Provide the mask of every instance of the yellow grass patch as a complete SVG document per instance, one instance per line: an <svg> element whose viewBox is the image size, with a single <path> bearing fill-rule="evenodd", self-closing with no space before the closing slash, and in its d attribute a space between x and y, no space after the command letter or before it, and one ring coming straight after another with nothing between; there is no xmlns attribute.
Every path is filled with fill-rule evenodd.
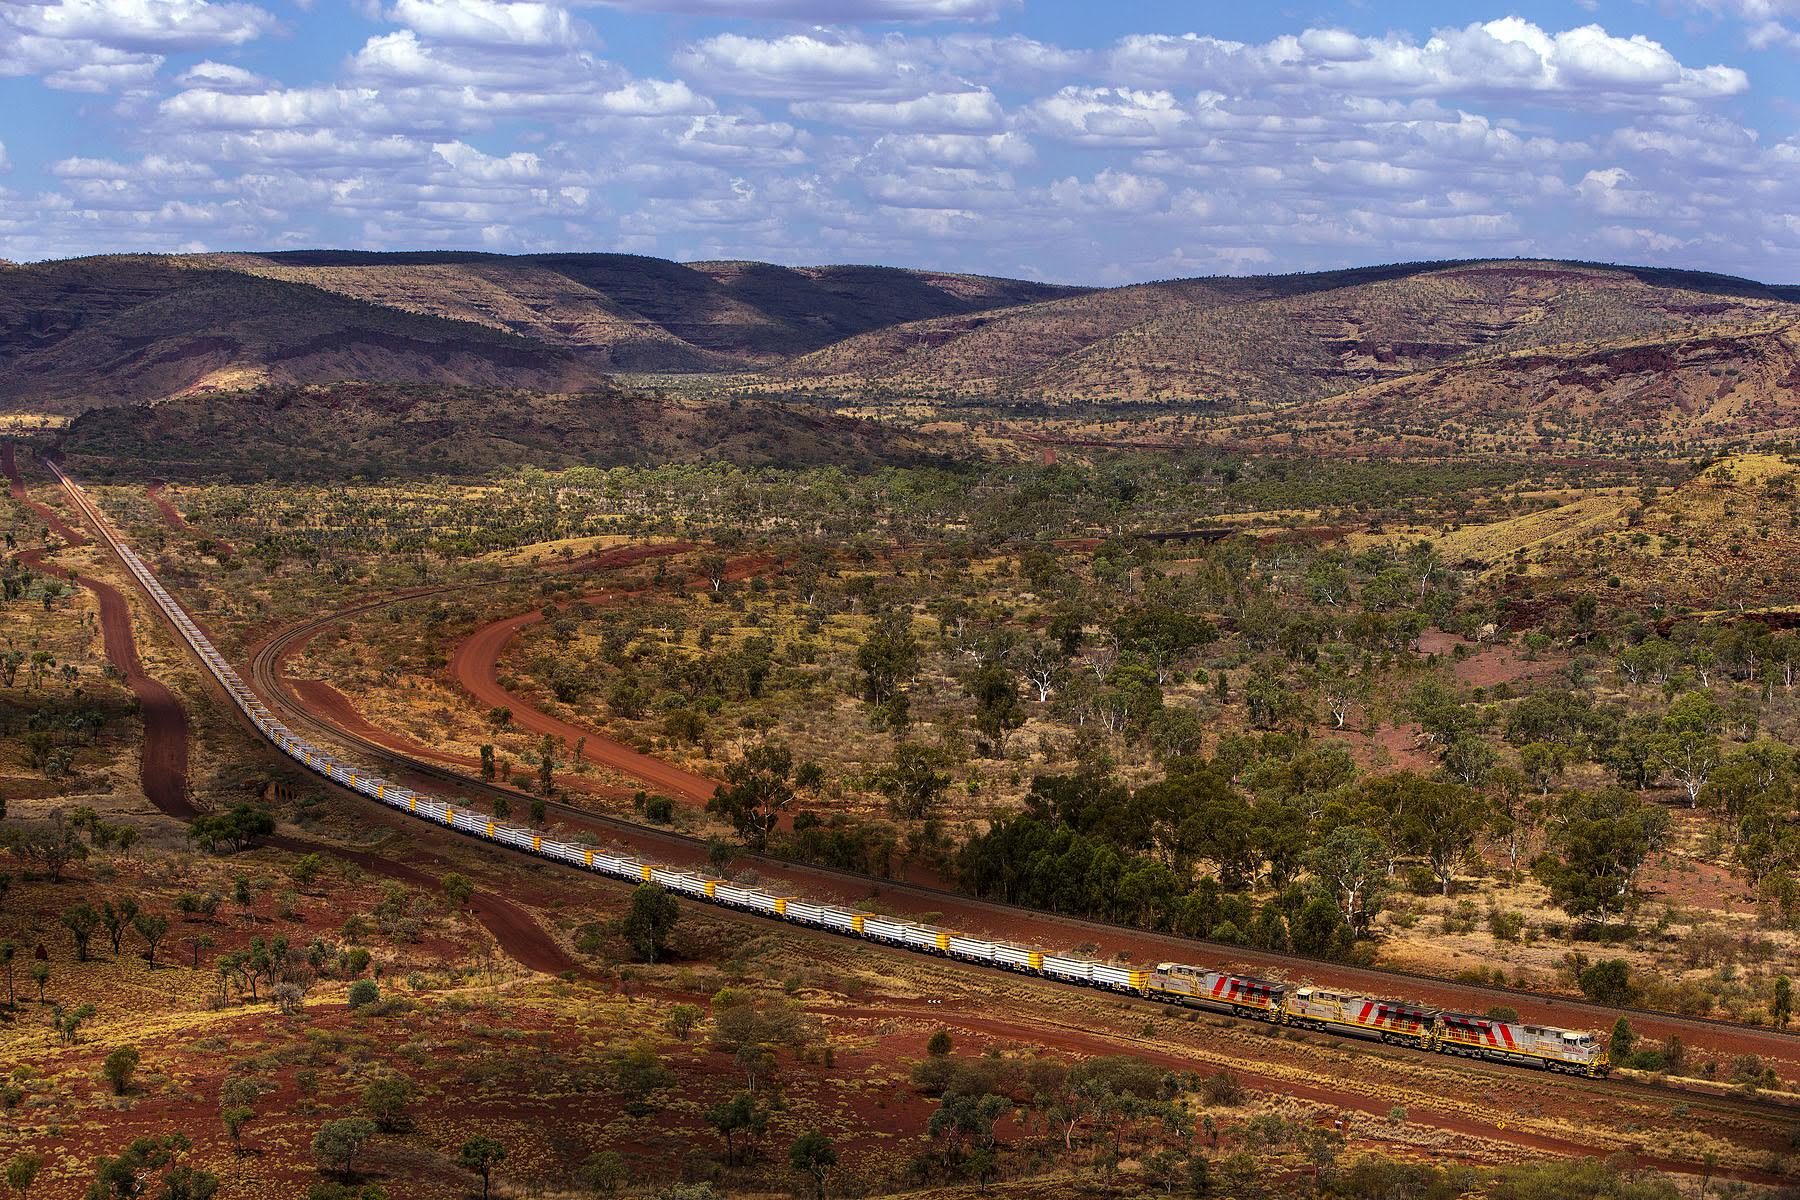
<svg viewBox="0 0 1800 1200"><path fill-rule="evenodd" d="M590 536L566 538L532 543L483 555L473 561L508 566L519 566L549 560L563 556L566 551L570 557L594 553L630 543L635 539L626 534L603 534Z"/></svg>

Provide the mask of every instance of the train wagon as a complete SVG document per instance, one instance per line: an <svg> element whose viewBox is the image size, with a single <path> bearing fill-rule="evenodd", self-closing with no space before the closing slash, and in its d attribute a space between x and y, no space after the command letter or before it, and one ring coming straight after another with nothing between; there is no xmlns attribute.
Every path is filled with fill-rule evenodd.
<svg viewBox="0 0 1800 1200"><path fill-rule="evenodd" d="M785 914L789 920L816 927L833 929L846 932L854 931L854 915L847 909L796 899L788 901Z"/></svg>
<svg viewBox="0 0 1800 1200"><path fill-rule="evenodd" d="M1149 973L1141 990L1146 997L1171 1003L1212 1008L1242 1016L1253 1016L1272 1021L1279 1021L1286 988L1282 984L1250 977L1174 963L1164 962Z"/></svg>
<svg viewBox="0 0 1800 1200"><path fill-rule="evenodd" d="M1307 986L1286 993L1282 1008L1285 1023L1299 1027L1342 1032L1395 1044L1428 1047L1433 1037L1436 1012L1413 1004Z"/></svg>
<svg viewBox="0 0 1800 1200"><path fill-rule="evenodd" d="M1477 1015L1445 1012L1439 1015L1431 1048L1441 1053L1535 1066L1545 1069L1594 1077L1607 1076L1611 1066L1606 1046L1590 1032L1504 1021Z"/></svg>
<svg viewBox="0 0 1800 1200"><path fill-rule="evenodd" d="M704 877L696 873L652 865L650 880L665 889L703 899L708 896L707 881Z"/></svg>
<svg viewBox="0 0 1800 1200"><path fill-rule="evenodd" d="M947 952L953 957L979 963L992 963L995 958L996 944L988 940L959 933L955 933L948 936Z"/></svg>
<svg viewBox="0 0 1800 1200"><path fill-rule="evenodd" d="M1094 963L1091 976L1093 985L1123 992L1142 993L1147 985L1150 974L1147 970L1102 963Z"/></svg>
<svg viewBox="0 0 1800 1200"><path fill-rule="evenodd" d="M1083 985L1091 985L1093 968L1097 965L1090 960L1065 956L1045 955L1042 960L1041 971L1046 976Z"/></svg>
<svg viewBox="0 0 1800 1200"><path fill-rule="evenodd" d="M1038 972L1044 968L1045 957L1042 952L1005 943L993 943L993 960L996 965L1018 971Z"/></svg>
<svg viewBox="0 0 1800 1200"><path fill-rule="evenodd" d="M927 953L940 954L947 952L949 942L952 932L927 925L907 923L901 929L900 944L909 948Z"/></svg>
<svg viewBox="0 0 1800 1200"><path fill-rule="evenodd" d="M913 922L871 914L864 916L861 931L864 937L898 946L919 945L923 939L923 935L914 932L918 927Z"/></svg>

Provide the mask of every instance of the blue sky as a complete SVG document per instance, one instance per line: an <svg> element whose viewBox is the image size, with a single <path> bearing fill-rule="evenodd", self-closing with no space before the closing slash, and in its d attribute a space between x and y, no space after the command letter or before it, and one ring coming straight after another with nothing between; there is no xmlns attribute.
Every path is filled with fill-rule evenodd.
<svg viewBox="0 0 1800 1200"><path fill-rule="evenodd" d="M105 252L339 247L626 251L680 258L758 258L790 263L875 262L1100 283L1226 272L1284 271L1422 258L1526 255L1677 265L1800 283L1800 0L1292 5L1028 0L0 0L0 256L21 260Z"/></svg>

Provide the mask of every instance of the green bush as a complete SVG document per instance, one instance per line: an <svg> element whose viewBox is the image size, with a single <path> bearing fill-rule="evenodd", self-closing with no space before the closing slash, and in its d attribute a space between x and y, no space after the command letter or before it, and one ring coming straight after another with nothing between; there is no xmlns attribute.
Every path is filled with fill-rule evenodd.
<svg viewBox="0 0 1800 1200"><path fill-rule="evenodd" d="M353 1009L367 1008L379 1002L380 994L377 984L373 980L361 979L351 985L348 995L348 1005Z"/></svg>
<svg viewBox="0 0 1800 1200"><path fill-rule="evenodd" d="M1619 1005L1629 1004L1636 998L1636 989L1632 983L1629 964L1624 959L1607 959L1584 968L1577 977L1577 984L1584 996L1599 1003Z"/></svg>

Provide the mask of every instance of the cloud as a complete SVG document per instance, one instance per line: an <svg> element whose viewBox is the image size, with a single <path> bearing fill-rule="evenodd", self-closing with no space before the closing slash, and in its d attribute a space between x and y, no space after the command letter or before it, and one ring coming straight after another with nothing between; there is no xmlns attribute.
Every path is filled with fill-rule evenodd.
<svg viewBox="0 0 1800 1200"><path fill-rule="evenodd" d="M718 89L742 95L775 98L916 95L927 88L929 76L912 58L911 45L898 38L874 43L819 31L765 40L728 33L706 39L676 53L675 65Z"/></svg>
<svg viewBox="0 0 1800 1200"><path fill-rule="evenodd" d="M848 101L811 100L790 105L791 111L800 118L864 129L899 129L926 132L982 132L1000 129L1004 122L1004 114L998 101L990 91L982 90L931 94L912 99L895 101L856 100Z"/></svg>
<svg viewBox="0 0 1800 1200"><path fill-rule="evenodd" d="M1131 35L1120 40L1106 55L1105 72L1113 81L1163 85L1190 84L1230 93L1279 86L1382 96L1519 96L1554 105L1603 103L1615 107L1684 106L1731 97L1748 89L1748 76L1739 68L1717 65L1696 68L1683 65L1662 44L1640 35L1617 38L1596 24L1553 33L1521 18L1510 17L1439 31L1422 44L1397 34L1362 38L1342 31L1313 29L1254 45L1199 35Z"/></svg>
<svg viewBox="0 0 1800 1200"><path fill-rule="evenodd" d="M712 161L794 165L805 161L804 135L792 126L781 122L767 122L742 114L715 114L694 118L676 133L670 149L679 156Z"/></svg>
<svg viewBox="0 0 1800 1200"><path fill-rule="evenodd" d="M1687 0L1688 6L1718 17L1735 20L1743 25L1745 42L1754 49L1782 48L1800 53L1800 0Z"/></svg>
<svg viewBox="0 0 1800 1200"><path fill-rule="evenodd" d="M1079 86L1071 85L1034 103L1027 111L1027 119L1036 128L1071 142L1096 146L1155 145L1172 141L1192 122L1190 113L1171 91Z"/></svg>
<svg viewBox="0 0 1800 1200"><path fill-rule="evenodd" d="M206 60L189 68L176 77L176 82L184 88L203 88L218 91L248 91L263 90L269 86L267 80L239 66Z"/></svg>
<svg viewBox="0 0 1800 1200"><path fill-rule="evenodd" d="M386 16L425 37L445 45L478 47L486 50L563 48L593 42L593 32L558 5L534 2L502 2L498 0L397 0Z"/></svg>
<svg viewBox="0 0 1800 1200"><path fill-rule="evenodd" d="M39 76L54 89L93 92L118 91L145 87L156 74L168 53L223 46L240 46L276 29L278 23L270 13L252 4L203 0L55 0L49 3L16 3L0 6L0 76Z"/></svg>
<svg viewBox="0 0 1800 1200"><path fill-rule="evenodd" d="M1160 208L1169 191L1168 187L1161 179L1108 168L1100 172L1091 180L1083 182L1071 176L1050 185L1049 196L1056 205L1072 209L1141 214Z"/></svg>
<svg viewBox="0 0 1800 1200"><path fill-rule="evenodd" d="M1022 167L1031 164L1036 158L1035 149L1025 137L1015 132L988 135L907 133L883 135L858 158L861 162L878 164L983 167L997 166Z"/></svg>
<svg viewBox="0 0 1800 1200"><path fill-rule="evenodd" d="M215 172L206 164L156 155L148 155L133 163L126 163L115 160L74 156L57 161L51 168L52 174L60 178L156 181L160 182L201 180L215 178Z"/></svg>
<svg viewBox="0 0 1800 1200"><path fill-rule="evenodd" d="M275 29L276 21L270 13L251 4L202 0L59 0L46 4L30 3L10 5L6 21L25 34L66 42L86 42L117 50L144 52L198 49L224 45L241 45Z"/></svg>
<svg viewBox="0 0 1800 1200"><path fill-rule="evenodd" d="M1021 7L1022 0L598 0L605 6L626 11L673 13L742 18L797 18L836 22L875 21L922 22L945 20L990 20Z"/></svg>

